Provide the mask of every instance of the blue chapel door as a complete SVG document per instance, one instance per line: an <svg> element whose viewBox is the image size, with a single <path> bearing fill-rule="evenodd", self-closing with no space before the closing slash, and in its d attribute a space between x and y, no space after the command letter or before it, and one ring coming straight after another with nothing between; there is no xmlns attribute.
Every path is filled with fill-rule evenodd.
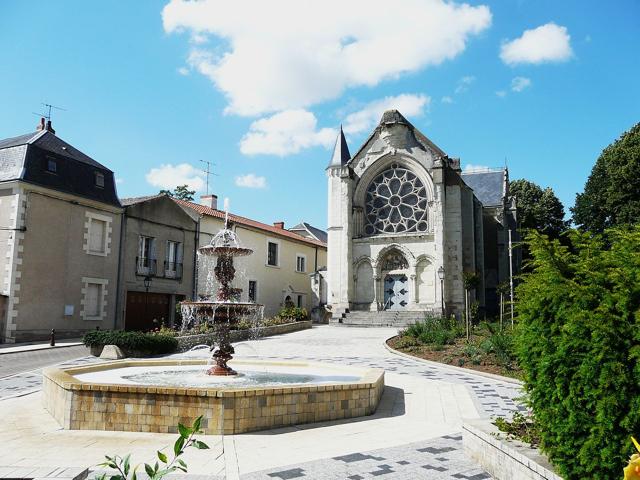
<svg viewBox="0 0 640 480"><path fill-rule="evenodd" d="M385 310L405 310L409 302L409 296L408 279L406 275L402 274L390 274L385 277L384 286L384 306Z"/></svg>

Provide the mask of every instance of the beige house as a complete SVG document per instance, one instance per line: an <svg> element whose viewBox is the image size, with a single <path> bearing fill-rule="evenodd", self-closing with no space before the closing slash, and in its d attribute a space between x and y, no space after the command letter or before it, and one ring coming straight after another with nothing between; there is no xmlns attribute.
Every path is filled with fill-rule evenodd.
<svg viewBox="0 0 640 480"><path fill-rule="evenodd" d="M92 328L114 328L117 308L117 283L122 211L116 192L113 172L57 137L49 121L46 126L43 119L36 132L0 141L0 299L0 342L19 342L48 337L51 328L55 328L58 337L75 337Z"/></svg>
<svg viewBox="0 0 640 480"><path fill-rule="evenodd" d="M285 229L283 221L269 225L236 215L229 214L229 227L234 230L243 246L253 249L254 254L236 259L236 278L235 287L242 289L241 301L253 301L265 305L264 316L274 316L288 300L310 311L320 303L317 290L312 288L312 277L314 273L326 266L327 250L326 243ZM179 204L200 214L200 227L199 246L208 245L213 237L224 225L224 212L217 209L217 198L214 194L202 197L203 204L174 200ZM212 295L215 284L212 278L212 264L205 264L206 260L201 259L198 264L199 268L197 287L198 296Z"/></svg>
<svg viewBox="0 0 640 480"><path fill-rule="evenodd" d="M199 222L199 215L191 209L181 207L167 195L150 196L124 199L120 201L125 208L124 238L121 268L121 277L119 325L127 330L150 330L163 324L169 326L174 324L176 313L176 305L183 300L195 297L195 273L194 264Z"/></svg>

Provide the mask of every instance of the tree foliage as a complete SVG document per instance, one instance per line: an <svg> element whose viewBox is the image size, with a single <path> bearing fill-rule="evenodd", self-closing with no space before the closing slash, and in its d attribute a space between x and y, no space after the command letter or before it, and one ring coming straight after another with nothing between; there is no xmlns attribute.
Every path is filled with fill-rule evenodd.
<svg viewBox="0 0 640 480"><path fill-rule="evenodd" d="M516 197L518 222L521 229L527 230L532 229L549 236L553 238L558 238L560 234L566 230L569 224L564 220L565 212L564 207L553 191L550 187L543 189L536 184L524 179L519 179L510 182L509 187L510 194Z"/></svg>
<svg viewBox="0 0 640 480"><path fill-rule="evenodd" d="M571 209L574 222L583 229L592 232L601 232L607 228L628 224L636 224L640 216L640 122L613 143L605 148L597 160L587 181L583 193L577 194L575 206Z"/></svg>
<svg viewBox="0 0 640 480"><path fill-rule="evenodd" d="M520 367L524 370L526 391L537 422L540 426L543 448L565 479L619 478L626 459L632 451L628 436L640 433L640 268L640 227L628 230L608 230L606 237L573 231L568 236L571 244L567 246L534 232L526 239L532 256L530 272L518 287L518 321L516 347Z"/></svg>
<svg viewBox="0 0 640 480"><path fill-rule="evenodd" d="M181 200L190 201L194 201L195 190L189 190L188 185L183 185L177 186L173 191L164 189L160 190L159 194L163 194L168 195Z"/></svg>

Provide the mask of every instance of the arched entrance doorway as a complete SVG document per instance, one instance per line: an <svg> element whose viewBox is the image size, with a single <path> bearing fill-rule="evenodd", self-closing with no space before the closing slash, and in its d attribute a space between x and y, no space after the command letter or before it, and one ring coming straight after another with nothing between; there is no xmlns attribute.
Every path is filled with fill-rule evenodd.
<svg viewBox="0 0 640 480"><path fill-rule="evenodd" d="M382 260L381 269L383 280L384 295L383 300L383 309L392 311L401 310L405 310L409 304L410 298L410 293L408 273L409 264L403 254L398 249L393 249L386 253Z"/></svg>

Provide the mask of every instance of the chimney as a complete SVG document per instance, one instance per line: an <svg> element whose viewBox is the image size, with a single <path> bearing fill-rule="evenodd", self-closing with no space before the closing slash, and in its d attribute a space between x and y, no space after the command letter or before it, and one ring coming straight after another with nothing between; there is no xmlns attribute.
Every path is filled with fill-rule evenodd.
<svg viewBox="0 0 640 480"><path fill-rule="evenodd" d="M284 229L285 222L283 221L278 221L280 222L275 222L273 223L274 227L278 228L279 229Z"/></svg>
<svg viewBox="0 0 640 480"><path fill-rule="evenodd" d="M43 117L42 116L36 130L39 131L45 130L45 118Z"/></svg>
<svg viewBox="0 0 640 480"><path fill-rule="evenodd" d="M215 210L217 210L217 201L218 197L215 195L212 194L208 195L201 195L200 200L201 200L201 204Z"/></svg>
<svg viewBox="0 0 640 480"><path fill-rule="evenodd" d="M52 133L53 134L55 134L55 130L53 129L51 120L47 120L46 126L46 130Z"/></svg>

